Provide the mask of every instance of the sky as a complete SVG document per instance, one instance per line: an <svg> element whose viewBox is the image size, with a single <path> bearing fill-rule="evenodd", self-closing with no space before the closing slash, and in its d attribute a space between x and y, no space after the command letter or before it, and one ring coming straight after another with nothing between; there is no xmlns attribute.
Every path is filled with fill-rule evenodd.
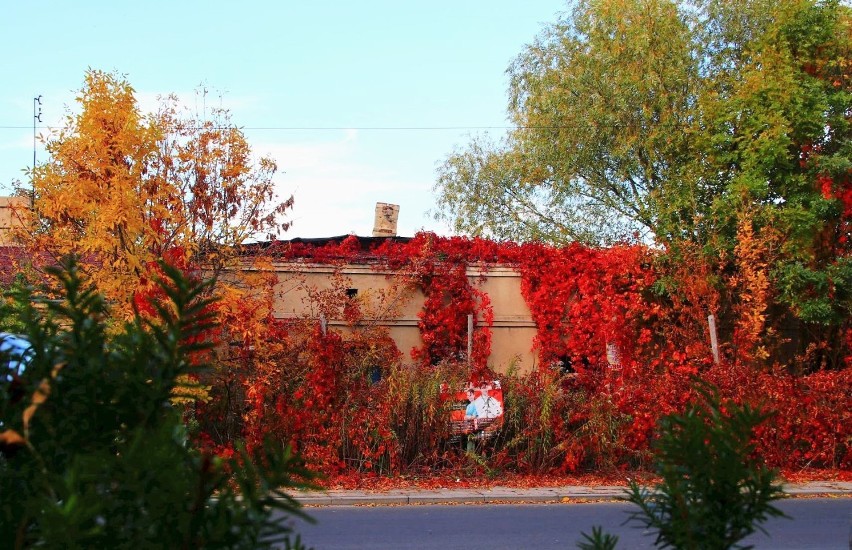
<svg viewBox="0 0 852 550"><path fill-rule="evenodd" d="M508 77L504 73L514 58L568 7L563 0L297 1L140 0L8 1L4 3L0 37L3 83L0 87L0 195L10 195L14 180L27 181L25 171L33 162L34 97L41 95L41 121L36 133L44 135L63 123L89 68L124 74L135 90L142 110L155 110L158 95L175 94L189 107L204 106L197 90L208 89L206 102L230 109L233 123L242 128L255 154L273 156L279 167L275 187L282 198L294 195L295 205L289 216L293 224L283 238L371 234L376 202L399 204L399 235L410 236L422 229L448 235L449 229L432 219L436 170L446 157L484 131L497 139L505 133ZM47 159L41 142L35 148L38 163Z"/></svg>

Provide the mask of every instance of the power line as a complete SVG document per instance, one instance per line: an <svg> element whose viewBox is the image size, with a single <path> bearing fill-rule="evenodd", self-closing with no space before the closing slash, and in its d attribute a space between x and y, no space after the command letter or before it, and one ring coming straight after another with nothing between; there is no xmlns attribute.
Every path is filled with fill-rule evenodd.
<svg viewBox="0 0 852 550"><path fill-rule="evenodd" d="M252 130L287 131L331 131L362 130L366 131L375 130L385 130L389 131L404 130L420 131L424 130L467 130L490 129L513 129L517 127L513 126L362 126L358 127L354 126L276 126L254 127L242 126L240 127L234 126L212 127L188 127L187 130L202 129L220 130L225 129ZM0 125L0 129L23 129L30 128L27 126ZM68 127L57 127L41 126L37 129L59 129Z"/></svg>
<svg viewBox="0 0 852 550"><path fill-rule="evenodd" d="M351 130L364 131L449 131L472 130L514 130L518 129L543 130L573 129L581 127L587 128L591 126L599 128L620 128L632 125L630 124L590 124L531 126L393 126L263 126L259 127L243 126L237 126L185 127L184 130L221 130L234 129L242 131L343 131ZM28 129L30 126L0 125L0 130ZM46 126L40 126L35 129L44 130L56 130L69 128L69 126L54 127ZM655 127L682 126L674 123L666 124L656 123L650 125Z"/></svg>

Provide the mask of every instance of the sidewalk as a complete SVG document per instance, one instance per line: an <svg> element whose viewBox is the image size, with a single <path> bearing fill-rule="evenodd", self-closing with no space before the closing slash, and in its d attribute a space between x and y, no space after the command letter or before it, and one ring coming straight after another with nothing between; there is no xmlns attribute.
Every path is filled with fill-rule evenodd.
<svg viewBox="0 0 852 550"><path fill-rule="evenodd" d="M624 493L624 486L563 486L565 487L527 488L496 487L477 489L442 489L432 490L402 489L382 491L339 490L298 492L292 495L305 506L411 505L420 504L465 504L488 503L563 503L590 501L618 501ZM852 498L852 482L829 482L793 483L784 485L784 490L790 497L809 497L820 496L841 497Z"/></svg>

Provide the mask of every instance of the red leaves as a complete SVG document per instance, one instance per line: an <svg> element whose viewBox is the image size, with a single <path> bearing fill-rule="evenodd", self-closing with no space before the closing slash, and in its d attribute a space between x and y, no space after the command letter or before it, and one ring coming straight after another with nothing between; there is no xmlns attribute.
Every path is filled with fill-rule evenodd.
<svg viewBox="0 0 852 550"><path fill-rule="evenodd" d="M630 469L647 465L651 440L660 416L681 410L692 397L691 378L698 375L719 386L722 397L759 404L778 413L757 432L759 450L771 466L852 468L852 420L847 403L852 392L852 369L796 377L784 371L760 371L737 364L712 364L705 317L719 308L720 296L708 277L714 270L700 254L682 250L683 260L676 268L655 264L651 252L642 247L589 248L576 244L561 248L536 243L510 244L422 233L407 241L389 239L376 246L352 236L322 247L292 242L280 250L286 259L325 264L368 263L423 292L424 304L419 320L422 344L412 352L419 364L400 366L401 356L386 330L357 328L363 312L357 303L335 305L349 323L346 330L321 332L317 321L254 321L256 304L236 299L223 315L229 330L244 344L238 378L244 401L237 400L240 436L252 446L270 433L284 442L296 442L311 466L339 479L363 479L364 474L412 474L415 464L431 473L438 484L457 471L460 457L446 449L440 405L422 394L438 372L445 383L451 374L467 380L486 377L494 316L489 296L477 286L477 273L486 276L493 261L520 271L522 293L537 327L538 371L518 376L500 375L508 394L507 416L516 415L518 431L511 434L512 445L495 437L489 466L521 474ZM468 313L476 319L470 373L465 361ZM403 375L370 385L370 369L377 366ZM558 361L568 361L577 375L562 379L549 367ZM652 285L665 277L679 284L664 295L652 291Z"/></svg>
<svg viewBox="0 0 852 550"><path fill-rule="evenodd" d="M648 343L652 336L641 324L651 306L641 295L654 281L656 275L644 265L648 252L641 247L615 247L607 249L594 249L575 244L562 248L549 247L539 244L524 246L531 249L519 256L522 279L522 291L538 328L536 339L541 365L549 365L568 357L577 373L589 367L602 369L606 364L606 348L609 343L619 350L622 364L633 360L635 343Z"/></svg>

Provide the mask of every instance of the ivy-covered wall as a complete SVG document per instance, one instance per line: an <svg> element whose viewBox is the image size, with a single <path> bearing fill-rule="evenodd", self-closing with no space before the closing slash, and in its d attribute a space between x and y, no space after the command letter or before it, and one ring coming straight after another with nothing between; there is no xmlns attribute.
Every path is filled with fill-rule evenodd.
<svg viewBox="0 0 852 550"><path fill-rule="evenodd" d="M852 377L849 353L834 368L806 369L809 350L784 363L773 359L773 341L754 328L755 315L768 315L739 282L713 281L701 262L671 267L656 251L637 246L590 247L505 243L421 233L410 239L363 239L355 236L318 242L289 241L259 245L249 250L255 267L269 282L221 308L227 352L209 384L211 400L196 407L200 441L226 457L237 440L256 446L268 435L295 446L317 468L331 476L454 471L469 465L450 434L444 389L499 376L505 397L505 422L481 455L488 469L539 472L646 468L656 423L662 415L680 410L693 398L692 379L697 376L718 386L723 397L754 404L772 415L756 434L758 448L769 464L784 468L849 468L852 463L852 414L848 406ZM503 337L499 327L507 283L512 280L533 325L524 338ZM531 367L523 371L494 363L503 341L531 351ZM710 347L706 316L712 312L718 318L720 354L715 362ZM477 319L470 363L467 359L467 314ZM395 329L417 333L418 338L401 345ZM361 290L348 270L377 285ZM740 304L725 301L746 295ZM305 284L313 276L323 284Z"/></svg>
<svg viewBox="0 0 852 550"><path fill-rule="evenodd" d="M386 326L400 350L416 361L431 364L449 360L467 362L468 346L468 315L473 315L472 365L501 373L511 366L525 372L544 367L561 366L572 370L593 364L607 365L614 362L612 351L618 349L618 357L631 358L642 334L638 328L641 294L655 280L647 262L649 252L640 246L593 249L577 245L562 248L535 244L499 243L480 239L442 238L426 232L409 239L372 239L352 237L308 242L295 241L275 243L264 249L277 276L274 300L275 316L280 319L313 318L336 330L346 330L356 324Z"/></svg>
<svg viewBox="0 0 852 550"><path fill-rule="evenodd" d="M406 271L386 269L378 263L356 263L348 261L340 265L294 261L281 261L273 264L278 281L275 290L274 315L281 320L311 317L319 323L323 319L330 330L350 332L353 324L386 327L398 349L407 355L422 348L421 324L427 299L423 288L411 282ZM474 310L474 334L491 333L491 348L485 363L499 373L512 365L525 372L534 369L539 361L534 349L537 331L531 312L521 292L521 274L515 266L481 265L467 265L465 276L472 291L490 304L490 309L484 308L477 300ZM464 344L451 359L467 361L467 313L448 301L439 306L448 317L457 316L454 325L463 328L465 339L456 341ZM351 315L357 309L357 318Z"/></svg>

